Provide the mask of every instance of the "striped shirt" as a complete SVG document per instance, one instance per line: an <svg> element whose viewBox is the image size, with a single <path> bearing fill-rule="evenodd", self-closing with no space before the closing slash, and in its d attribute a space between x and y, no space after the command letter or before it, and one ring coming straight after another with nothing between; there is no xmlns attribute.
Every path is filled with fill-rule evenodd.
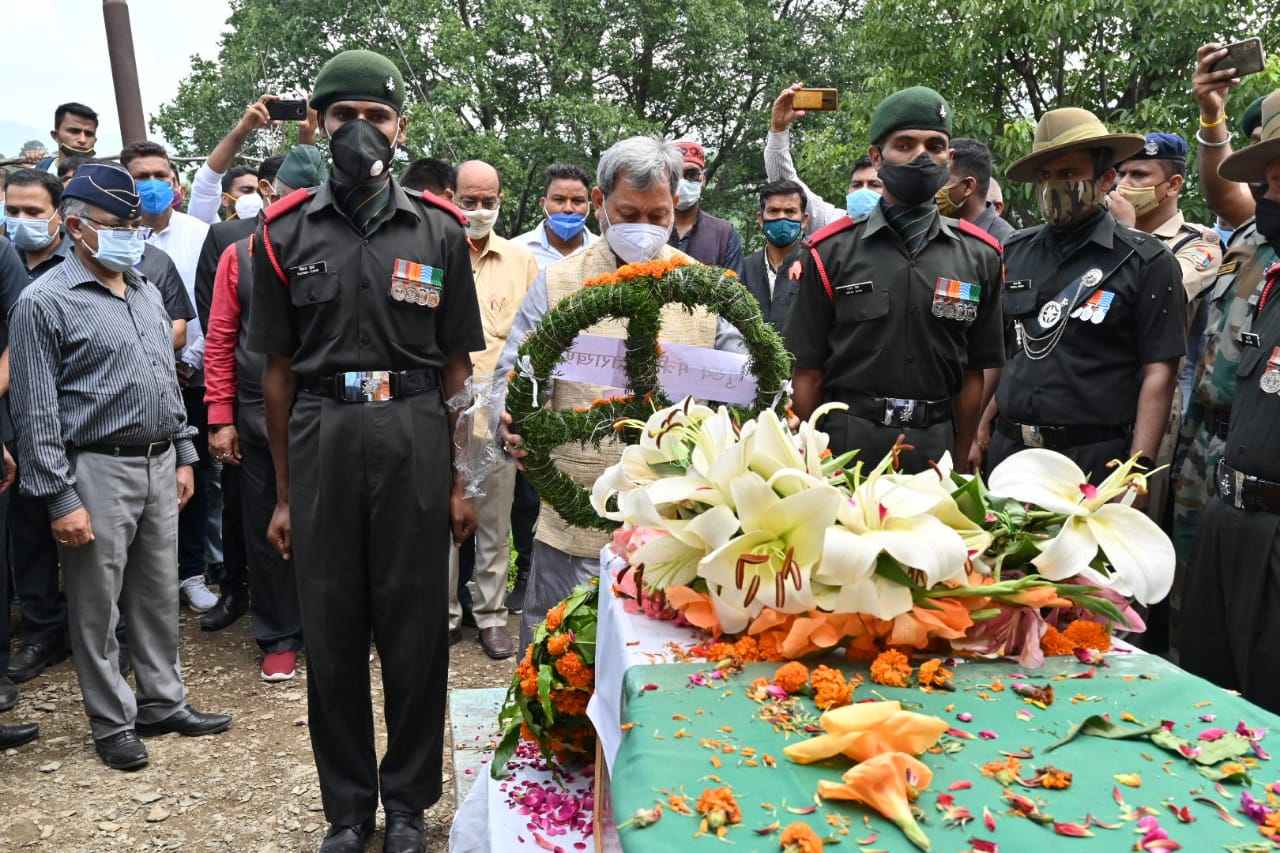
<svg viewBox="0 0 1280 853"><path fill-rule="evenodd" d="M197 430L188 424L175 372L170 322L158 289L133 271L125 272L125 297L117 297L87 270L73 251L65 261L25 288L10 313L12 405L24 422L18 441L23 491L47 500L51 517L57 519L82 506L67 451L94 444L138 445L170 439L176 442L178 465L193 464L198 458L191 438Z"/></svg>

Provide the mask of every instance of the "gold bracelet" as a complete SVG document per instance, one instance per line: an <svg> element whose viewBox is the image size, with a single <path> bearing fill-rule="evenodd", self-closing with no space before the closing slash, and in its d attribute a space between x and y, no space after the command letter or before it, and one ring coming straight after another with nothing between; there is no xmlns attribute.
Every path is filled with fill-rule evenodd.
<svg viewBox="0 0 1280 853"><path fill-rule="evenodd" d="M1203 116L1200 116L1199 123L1201 128L1209 129L1223 124L1226 120L1225 112L1222 112L1217 119L1212 122L1206 122Z"/></svg>

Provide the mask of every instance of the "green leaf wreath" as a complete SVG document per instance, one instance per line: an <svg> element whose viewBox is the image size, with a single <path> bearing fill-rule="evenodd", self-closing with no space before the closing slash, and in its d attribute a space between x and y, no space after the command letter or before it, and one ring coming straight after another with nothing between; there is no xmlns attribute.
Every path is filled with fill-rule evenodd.
<svg viewBox="0 0 1280 853"><path fill-rule="evenodd" d="M778 333L763 319L757 301L731 272L707 265L676 262L652 262L624 266L614 273L588 281L583 289L558 303L519 347L517 365L510 380L506 406L513 420L513 432L521 435L528 454L524 459L525 473L539 495L573 526L613 531L619 524L599 517L591 506L589 493L558 468L551 454L556 447L571 442L596 446L609 435L631 444L639 439L636 431L616 431L613 425L624 420L644 420L657 409L671 404L659 385L661 310L667 303L678 303L691 313L700 305L738 328L748 348L750 370L758 381L752 407L730 407L740 421L773 407L781 414L787 404L786 384L791 375L792 359ZM607 318L627 320L625 368L629 381L629 395L598 400L587 410L556 411L546 407L551 375L580 332Z"/></svg>

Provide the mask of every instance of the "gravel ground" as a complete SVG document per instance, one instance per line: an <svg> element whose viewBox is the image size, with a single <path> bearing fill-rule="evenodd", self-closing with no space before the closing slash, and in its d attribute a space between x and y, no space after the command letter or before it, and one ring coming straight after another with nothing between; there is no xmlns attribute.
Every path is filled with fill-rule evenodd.
<svg viewBox="0 0 1280 853"><path fill-rule="evenodd" d="M232 713L236 719L230 732L210 738L184 738L174 735L146 740L151 764L137 773L106 770L94 752L75 677L68 660L23 686L18 708L0 717L2 722L39 722L42 735L36 742L0 755L0 850L81 852L182 850L192 853L309 853L316 850L326 828L306 724L305 660L295 681L271 686L258 680L258 649L250 637L248 617L219 634L200 633L196 616L183 611L182 626L184 673L192 704L200 710ZM463 641L451 650L450 688L495 687L508 683L515 661L490 662L468 627ZM447 739L442 800L426 814L427 851L445 851L454 808L452 763ZM379 666L371 663L379 753L385 745ZM380 830L367 849L381 850Z"/></svg>

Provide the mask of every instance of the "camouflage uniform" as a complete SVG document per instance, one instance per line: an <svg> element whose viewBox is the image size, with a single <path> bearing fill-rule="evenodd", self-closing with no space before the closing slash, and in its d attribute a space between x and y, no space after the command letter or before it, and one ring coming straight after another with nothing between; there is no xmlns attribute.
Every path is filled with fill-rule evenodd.
<svg viewBox="0 0 1280 853"><path fill-rule="evenodd" d="M1182 426L1174 500L1173 539L1178 557L1180 576L1192 554L1202 511L1209 498L1215 468L1225 449L1226 428L1215 431L1216 418L1231 408L1236 386L1236 370L1241 357L1241 332L1247 330L1250 303L1257 300L1267 267L1277 260L1277 250L1260 235L1251 221L1236 232L1201 309L1207 311L1202 358L1197 370L1190 404Z"/></svg>

